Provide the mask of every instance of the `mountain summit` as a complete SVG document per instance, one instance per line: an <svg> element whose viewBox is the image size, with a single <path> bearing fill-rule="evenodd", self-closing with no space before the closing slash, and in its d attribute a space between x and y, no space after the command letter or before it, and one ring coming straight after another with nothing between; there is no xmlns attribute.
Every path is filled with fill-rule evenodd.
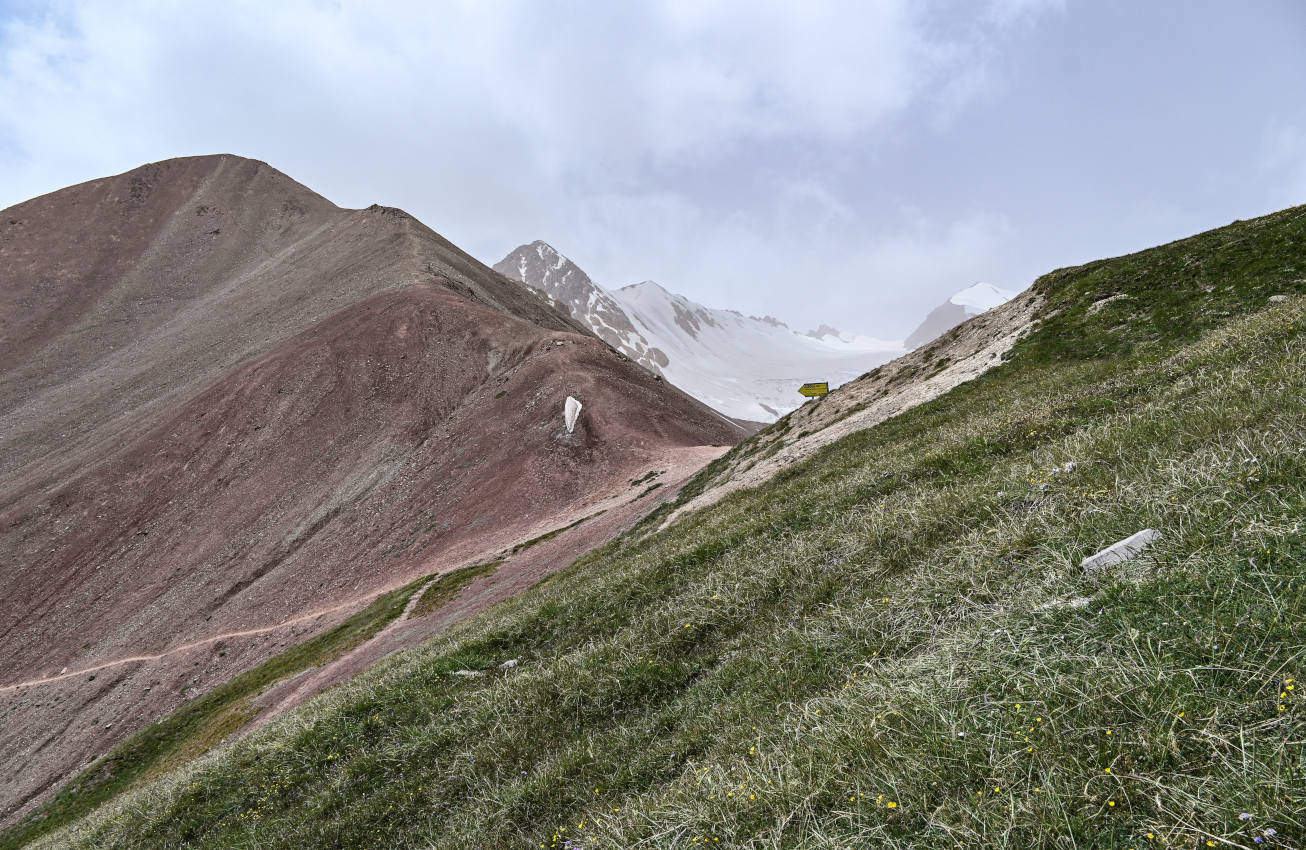
<svg viewBox="0 0 1306 850"><path fill-rule="evenodd" d="M957 293L930 312L918 328L911 333L905 341L906 348L913 349L933 340L946 331L966 320L1010 300L1018 294L1014 291L1000 288L988 283L978 282Z"/></svg>
<svg viewBox="0 0 1306 850"><path fill-rule="evenodd" d="M0 822L21 812L83 765L157 718L263 665L289 645L317 639L363 653L365 633L343 639L336 628L410 583L469 564L495 564L466 605L485 607L573 561L579 551L539 560L583 519L584 549L621 531L742 434L741 429L611 349L534 293L490 270L411 216L394 208L342 209L262 162L223 154L165 161L58 191L8 208L0 216L0 557ZM301 699L329 683L330 653L311 656L316 672L293 686ZM265 718L291 699L284 693L259 708ZM632 481L652 478L661 489L646 498ZM250 708L213 740L236 731L257 709ZM429 623L454 622L455 614L439 608ZM408 640L387 632L386 653ZM546 532L549 544L519 549ZM580 414L563 420L569 400ZM283 665L263 685L289 674Z"/></svg>
<svg viewBox="0 0 1306 850"><path fill-rule="evenodd" d="M633 325L621 306L605 291L593 283L586 273L572 261L546 242L538 241L517 248L493 266L495 270L548 295L564 314L570 315L603 340L656 374L660 367L667 365L666 355L648 342Z"/></svg>

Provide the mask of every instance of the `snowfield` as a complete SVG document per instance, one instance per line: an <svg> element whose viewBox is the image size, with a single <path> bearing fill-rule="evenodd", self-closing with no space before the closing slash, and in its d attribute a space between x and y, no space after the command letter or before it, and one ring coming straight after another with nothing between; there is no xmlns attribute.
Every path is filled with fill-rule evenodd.
<svg viewBox="0 0 1306 850"><path fill-rule="evenodd" d="M668 380L699 400L732 417L769 423L804 402L797 389L805 382L827 381L832 388L855 378L905 352L901 342L880 340L868 337L827 335L817 338L801 334L772 319L748 317L734 311L706 308L649 280L617 290L613 294L650 345L664 351L670 362L661 369Z"/></svg>

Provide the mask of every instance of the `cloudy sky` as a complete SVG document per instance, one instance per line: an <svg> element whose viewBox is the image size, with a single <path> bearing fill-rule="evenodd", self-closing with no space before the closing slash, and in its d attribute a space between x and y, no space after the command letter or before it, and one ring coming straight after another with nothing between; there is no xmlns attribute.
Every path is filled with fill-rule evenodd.
<svg viewBox="0 0 1306 850"><path fill-rule="evenodd" d="M1306 201L1306 9L1301 0L1054 0L793 2L690 0L319 2L300 0L189 2L0 0L0 207L80 181L174 156L226 151L264 160L343 206L398 205L488 263L533 238L548 240L609 288L650 278L710 306L775 315L802 329L824 321L845 330L901 338L941 299L979 279L1018 290L1049 269L1130 251Z"/></svg>

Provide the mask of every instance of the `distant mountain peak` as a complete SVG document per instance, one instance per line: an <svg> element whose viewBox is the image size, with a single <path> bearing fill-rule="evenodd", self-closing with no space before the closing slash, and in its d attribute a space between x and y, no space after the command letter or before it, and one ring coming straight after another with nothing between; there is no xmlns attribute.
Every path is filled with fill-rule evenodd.
<svg viewBox="0 0 1306 850"><path fill-rule="evenodd" d="M1000 288L985 282L978 282L950 297L948 302L969 309L974 314L985 311L1009 300L1018 294L1014 291Z"/></svg>
<svg viewBox="0 0 1306 850"><path fill-rule="evenodd" d="M535 241L513 251L493 268L553 297L577 319L628 356L660 373L675 386L728 416L754 421L771 421L798 406L802 400L796 389L807 381L826 380L833 386L858 376L901 352L901 344L858 337L846 338L826 324L804 336L773 315L747 316L738 310L708 308L649 279L608 291L594 283L576 265L547 243Z"/></svg>
<svg viewBox="0 0 1306 850"><path fill-rule="evenodd" d="M564 265L571 264L571 260L547 242L537 240L525 247L533 250L537 257L555 270L563 268Z"/></svg>
<svg viewBox="0 0 1306 850"><path fill-rule="evenodd" d="M650 291L663 293L669 296L675 296L654 280L649 279L621 287L618 291L627 292L631 292Z"/></svg>
<svg viewBox="0 0 1306 850"><path fill-rule="evenodd" d="M597 285L570 259L547 242L537 240L514 249L492 268L547 296L597 336L656 375L668 360L664 353L650 345L635 327L619 303L608 293Z"/></svg>
<svg viewBox="0 0 1306 850"><path fill-rule="evenodd" d="M841 333L837 329L825 324L821 324L817 329L807 331L804 335L811 338L818 339L823 339L829 337L838 339L841 338Z"/></svg>
<svg viewBox="0 0 1306 850"><path fill-rule="evenodd" d="M967 319L980 314L1013 298L1018 292L1001 288L985 282L978 282L952 295L949 299L933 309L905 341L907 348L915 348L928 342Z"/></svg>

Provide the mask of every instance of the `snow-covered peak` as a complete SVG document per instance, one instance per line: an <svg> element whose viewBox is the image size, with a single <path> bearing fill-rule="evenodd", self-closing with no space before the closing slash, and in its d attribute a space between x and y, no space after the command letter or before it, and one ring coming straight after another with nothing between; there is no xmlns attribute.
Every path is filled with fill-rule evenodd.
<svg viewBox="0 0 1306 850"><path fill-rule="evenodd" d="M620 291L637 291L645 289L660 291L664 293L670 294L667 290L655 281L650 279L620 287Z"/></svg>
<svg viewBox="0 0 1306 850"><path fill-rule="evenodd" d="M594 284L576 264L548 243L538 240L515 249L494 266L496 270L544 293L558 306L586 325L596 335L655 373L665 364L665 355L649 345L634 327L620 306L606 291Z"/></svg>
<svg viewBox="0 0 1306 850"><path fill-rule="evenodd" d="M538 258L552 269L557 270L570 263L570 259L549 244L540 240L534 241L528 247L533 250Z"/></svg>
<svg viewBox="0 0 1306 850"><path fill-rule="evenodd" d="M537 241L514 250L494 268L554 297L601 338L693 396L729 416L756 421L771 421L804 401L797 391L804 382L826 381L833 387L859 376L902 352L902 343L844 334L823 324L817 331L803 335L772 316L747 316L736 310L708 308L649 279L610 292L593 283L576 265L547 243Z"/></svg>
<svg viewBox="0 0 1306 850"><path fill-rule="evenodd" d="M979 282L953 295L949 300L953 304L967 309L968 314L976 315L1006 302L1018 294L1014 291L1000 288L988 283Z"/></svg>
<svg viewBox="0 0 1306 850"><path fill-rule="evenodd" d="M909 348L914 348L931 341L958 324L1002 304L1016 296L1016 292L980 282L960 291L931 311L922 322L920 326L907 337L906 344Z"/></svg>

